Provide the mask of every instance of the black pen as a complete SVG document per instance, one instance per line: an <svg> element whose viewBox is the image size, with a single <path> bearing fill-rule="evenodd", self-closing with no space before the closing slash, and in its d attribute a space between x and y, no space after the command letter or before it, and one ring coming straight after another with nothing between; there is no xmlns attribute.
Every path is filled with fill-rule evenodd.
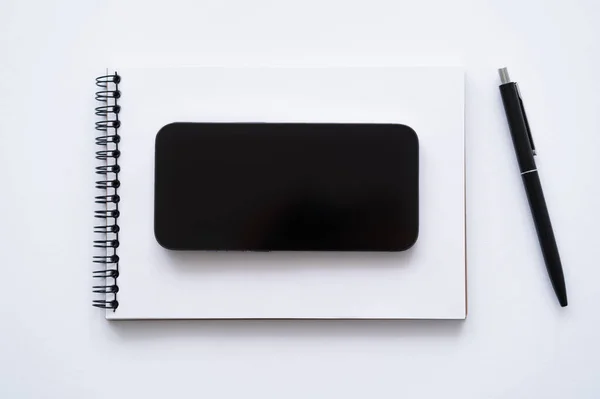
<svg viewBox="0 0 600 399"><path fill-rule="evenodd" d="M549 276L560 305L564 308L568 303L565 282L559 254L551 223L534 157L536 153L531 132L519 90L517 84L511 81L506 68L501 68L499 72L501 80L500 90L519 166L542 252Z"/></svg>

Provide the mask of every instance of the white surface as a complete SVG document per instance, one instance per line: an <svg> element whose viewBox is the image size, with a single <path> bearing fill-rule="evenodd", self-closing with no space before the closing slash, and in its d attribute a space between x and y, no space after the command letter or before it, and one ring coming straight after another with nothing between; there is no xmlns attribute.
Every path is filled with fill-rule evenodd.
<svg viewBox="0 0 600 399"><path fill-rule="evenodd" d="M263 1L103 1L37 2L6 0L0 3L0 173L3 181L0 198L0 248L2 272L0 347L0 396L10 398L198 398L365 398L599 398L600 318L599 220L600 76L600 3L594 0L485 0ZM469 316L465 322L400 321L396 322L107 322L100 311L91 308L90 275L93 153L84 151L93 136L93 77L99 66L130 63L147 64L331 63L340 64L430 63L458 61L466 65L467 211ZM538 163L565 270L571 306L559 309L545 274L499 97L497 68L506 65L521 85L539 153Z"/></svg>
<svg viewBox="0 0 600 399"><path fill-rule="evenodd" d="M110 318L289 318L395 318L456 319L465 317L464 117L464 72L459 68L197 68L128 69L119 67L121 99L120 158L120 247L119 308L105 314ZM181 252L164 250L154 238L154 157L156 133L167 124L180 121L203 122L293 122L402 123L411 126L419 136L420 168L420 221L418 242L407 251L396 253L362 253L274 252L270 253L226 252ZM152 79L169 84L147 85Z"/></svg>

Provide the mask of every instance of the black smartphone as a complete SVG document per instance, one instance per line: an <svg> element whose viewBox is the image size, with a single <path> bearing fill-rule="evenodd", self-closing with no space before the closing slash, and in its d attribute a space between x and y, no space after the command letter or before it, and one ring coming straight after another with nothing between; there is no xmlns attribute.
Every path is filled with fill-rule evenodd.
<svg viewBox="0 0 600 399"><path fill-rule="evenodd" d="M154 231L158 243L169 250L259 251L400 251L410 248L417 240L419 215L419 147L417 135L410 127L398 124L248 123L173 123L163 127L156 136L155 162Z"/></svg>

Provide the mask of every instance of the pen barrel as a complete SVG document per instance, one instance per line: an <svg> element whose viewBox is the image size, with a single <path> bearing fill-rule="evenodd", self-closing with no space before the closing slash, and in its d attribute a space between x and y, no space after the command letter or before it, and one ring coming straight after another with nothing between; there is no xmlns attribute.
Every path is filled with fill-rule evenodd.
<svg viewBox="0 0 600 399"><path fill-rule="evenodd" d="M522 175L523 181L538 237L539 242L548 273L554 290L559 301L562 306L567 306L567 296L565 282L560 257L552 227L538 172L534 171Z"/></svg>
<svg viewBox="0 0 600 399"><path fill-rule="evenodd" d="M531 143L529 138L525 116L522 110L521 101L516 83L507 83L500 86L500 90L510 131L521 173L536 169Z"/></svg>

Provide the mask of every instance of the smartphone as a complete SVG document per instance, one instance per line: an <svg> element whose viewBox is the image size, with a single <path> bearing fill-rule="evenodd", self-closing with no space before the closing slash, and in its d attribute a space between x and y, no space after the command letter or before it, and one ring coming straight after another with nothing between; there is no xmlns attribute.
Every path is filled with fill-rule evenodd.
<svg viewBox="0 0 600 399"><path fill-rule="evenodd" d="M154 233L159 244L171 250L258 251L401 251L410 248L417 241L419 220L419 146L417 134L412 128L399 124L254 123L172 123L163 127L155 137Z"/></svg>

